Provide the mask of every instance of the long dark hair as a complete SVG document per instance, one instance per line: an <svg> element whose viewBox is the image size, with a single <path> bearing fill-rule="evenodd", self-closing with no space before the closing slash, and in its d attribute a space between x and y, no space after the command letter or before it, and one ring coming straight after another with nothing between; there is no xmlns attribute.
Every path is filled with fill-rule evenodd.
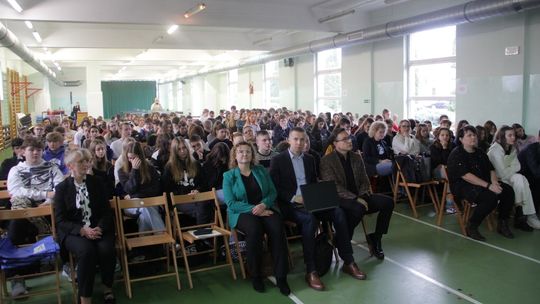
<svg viewBox="0 0 540 304"><path fill-rule="evenodd" d="M494 138L494 142L496 142L500 144L507 153L511 151L514 146L513 145L509 145L506 140L506 132L509 131L515 132L513 128L509 126L505 125L503 125L496 133Z"/></svg>
<svg viewBox="0 0 540 304"><path fill-rule="evenodd" d="M211 151L210 152L207 156L207 160L212 166L216 168L221 166L223 165L227 165L229 164L230 154L230 150L228 146L224 143L222 142L218 142L220 143L215 144Z"/></svg>

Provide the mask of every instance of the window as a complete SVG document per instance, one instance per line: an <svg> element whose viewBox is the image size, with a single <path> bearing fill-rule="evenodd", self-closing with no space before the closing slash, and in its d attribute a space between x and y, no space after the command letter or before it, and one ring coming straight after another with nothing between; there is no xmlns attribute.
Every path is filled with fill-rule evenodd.
<svg viewBox="0 0 540 304"><path fill-rule="evenodd" d="M176 105L176 111L183 111L183 83L184 82L181 81L177 82L177 88Z"/></svg>
<svg viewBox="0 0 540 304"><path fill-rule="evenodd" d="M228 71L228 107L229 109L232 105L236 105L236 104L238 100L238 71L239 70L236 69Z"/></svg>
<svg viewBox="0 0 540 304"><path fill-rule="evenodd" d="M267 108L273 107L275 108L280 107L279 92L279 61L273 61L265 64L264 67L264 82L265 100L265 104Z"/></svg>
<svg viewBox="0 0 540 304"><path fill-rule="evenodd" d="M342 111L341 98L341 49L338 48L324 51L317 53L316 60L316 69L317 67L316 76L316 112L330 112L334 113Z"/></svg>
<svg viewBox="0 0 540 304"><path fill-rule="evenodd" d="M443 114L447 114L451 121L455 121L456 64L456 26L450 26L416 33L410 35L408 41L409 47L408 47L407 70L408 77L407 104L407 116L416 119L420 121L429 120L438 125L439 116Z"/></svg>

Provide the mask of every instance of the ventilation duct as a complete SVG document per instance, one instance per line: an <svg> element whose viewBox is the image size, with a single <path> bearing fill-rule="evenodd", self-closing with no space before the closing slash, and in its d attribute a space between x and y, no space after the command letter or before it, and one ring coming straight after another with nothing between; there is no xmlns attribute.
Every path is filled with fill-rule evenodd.
<svg viewBox="0 0 540 304"><path fill-rule="evenodd" d="M59 86L66 86L66 82L58 80L52 70L43 63L40 59L36 57L34 53L30 50L23 44L19 40L6 26L0 23L0 46L6 47L18 56L24 61L39 72L44 75L48 78L53 82Z"/></svg>
<svg viewBox="0 0 540 304"><path fill-rule="evenodd" d="M183 79L234 69L281 59L310 53L314 53L329 49L369 43L386 39L397 37L432 28L475 22L491 18L515 14L540 7L540 0L478 0L450 7L384 24L337 35L332 37L316 40L300 45L271 52L262 56L242 62L236 66L209 70L205 72L187 76L182 78Z"/></svg>

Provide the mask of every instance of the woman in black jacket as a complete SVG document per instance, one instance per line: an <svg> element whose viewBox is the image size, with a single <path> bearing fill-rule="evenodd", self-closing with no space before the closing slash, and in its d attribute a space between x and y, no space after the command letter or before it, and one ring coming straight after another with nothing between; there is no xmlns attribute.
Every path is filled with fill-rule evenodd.
<svg viewBox="0 0 540 304"><path fill-rule="evenodd" d="M325 120L320 117L316 119L312 129L309 135L312 149L316 151L320 154L324 153L323 152L323 147L326 146L326 142L330 135L330 131L329 133Z"/></svg>
<svg viewBox="0 0 540 304"><path fill-rule="evenodd" d="M449 128L438 128L435 133L436 139L430 147L430 159L432 171L432 176L437 179L447 179L443 166L448 165L448 158L451 152L456 146L451 140L451 134ZM452 214L456 212L454 205L454 199L452 194L448 193L446 197L446 214Z"/></svg>
<svg viewBox="0 0 540 304"><path fill-rule="evenodd" d="M107 147L106 142L98 139L95 139L90 143L89 150L92 156L91 163L91 171L94 176L100 177L105 185L108 192L109 198L112 198L114 189L114 167L107 157Z"/></svg>
<svg viewBox="0 0 540 304"><path fill-rule="evenodd" d="M66 156L65 161L72 175L56 186L54 200L58 239L59 244L74 254L77 258L77 280L80 303L84 304L91 303L96 267L99 263L102 284L104 285L104 303L115 303L112 287L114 277L115 257L113 212L109 204L107 191L103 191L105 187L101 179L91 175L86 175L91 165L90 161L92 157L89 151L85 149L75 149Z"/></svg>
<svg viewBox="0 0 540 304"><path fill-rule="evenodd" d="M387 129L387 124L381 121L376 121L371 124L369 131L369 138L364 140L362 149L365 166L368 176L373 176L377 175L382 176L387 176L392 174L392 162L391 158L393 153L386 143L384 139Z"/></svg>

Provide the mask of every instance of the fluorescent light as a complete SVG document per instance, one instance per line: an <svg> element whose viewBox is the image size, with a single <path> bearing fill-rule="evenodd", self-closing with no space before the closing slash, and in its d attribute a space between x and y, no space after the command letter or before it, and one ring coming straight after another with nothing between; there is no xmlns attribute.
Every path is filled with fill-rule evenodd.
<svg viewBox="0 0 540 304"><path fill-rule="evenodd" d="M354 9L350 9L350 10L343 11L335 14L334 15L330 15L326 17L321 18L318 20L320 24L321 23L326 23L340 18L355 13L355 11Z"/></svg>
<svg viewBox="0 0 540 304"><path fill-rule="evenodd" d="M33 29L33 24L29 21L24 21L25 25L30 29Z"/></svg>
<svg viewBox="0 0 540 304"><path fill-rule="evenodd" d="M42 39L40 35L37 31L36 31L32 32L32 33L37 42L40 43L42 42Z"/></svg>
<svg viewBox="0 0 540 304"><path fill-rule="evenodd" d="M57 70L60 71L63 69L59 66L56 66Z"/></svg>
<svg viewBox="0 0 540 304"><path fill-rule="evenodd" d="M201 3L196 6L190 9L184 13L184 16L186 19L189 18L205 9L206 7L207 6L203 3Z"/></svg>
<svg viewBox="0 0 540 304"><path fill-rule="evenodd" d="M177 30L179 26L175 24L173 25L167 30L167 34L171 35L172 34Z"/></svg>
<svg viewBox="0 0 540 304"><path fill-rule="evenodd" d="M23 11L22 7L18 4L16 0L7 0L8 2L13 8L14 9L19 13L21 13Z"/></svg>
<svg viewBox="0 0 540 304"><path fill-rule="evenodd" d="M52 71L51 72L54 78L55 76L56 78L56 73Z"/></svg>

